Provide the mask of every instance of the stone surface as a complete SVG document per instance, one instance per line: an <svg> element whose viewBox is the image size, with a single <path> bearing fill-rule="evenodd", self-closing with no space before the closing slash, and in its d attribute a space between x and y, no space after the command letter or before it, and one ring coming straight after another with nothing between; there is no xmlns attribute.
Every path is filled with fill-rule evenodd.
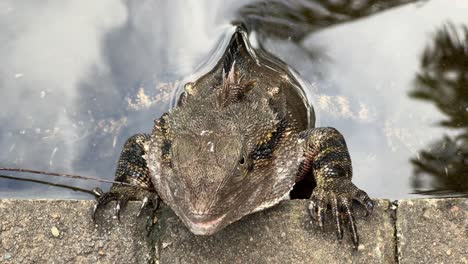
<svg viewBox="0 0 468 264"><path fill-rule="evenodd" d="M361 239L361 245L358 251L353 250L348 229L345 230L345 239L341 243L336 240L334 226L329 222L323 230L311 221L306 211L307 201L286 201L272 208L246 217L212 236L195 236L187 230L169 208L163 206L157 213L158 221L149 234L147 230L148 225L153 220L148 210L138 218L136 216L140 203L132 201L122 213L120 222L112 218L113 202L98 217L97 225L92 222L90 215L94 201L52 200L0 200L0 263L153 263L260 263L396 263L396 251L399 263L468 263L468 199L423 199L399 201L396 215L389 200L378 200L373 216L365 218L362 211L357 211L357 224Z"/></svg>
<svg viewBox="0 0 468 264"><path fill-rule="evenodd" d="M398 202L397 221L398 250L400 263L468 263L468 199L464 198L452 199L434 199L402 200Z"/></svg>
<svg viewBox="0 0 468 264"><path fill-rule="evenodd" d="M99 225L95 225L90 218L91 209L95 201L27 200L0 200L0 263L146 263L151 256L151 251L145 239L146 234L145 227L145 217L136 219L135 214L138 209L138 203L132 203L126 211L121 216L123 221L119 224L117 220L112 218L113 210L109 208L104 214L97 218ZM117 223L113 227L110 222Z"/></svg>
<svg viewBox="0 0 468 264"><path fill-rule="evenodd" d="M390 203L385 200L378 201L373 216L365 218L361 211L357 218L358 222L358 229L361 236L361 245L358 251L353 250L348 230L345 230L345 238L341 243L337 241L333 224L329 223L325 230L321 230L316 224L311 222L306 210L307 201L296 200L284 202L275 207L249 216L229 226L220 232L212 236L196 236L192 234L184 227L176 216L168 209L160 213L159 226L160 230L157 234L160 263L304 263L390 263L394 262L395 245L393 239L394 231L391 216Z"/></svg>

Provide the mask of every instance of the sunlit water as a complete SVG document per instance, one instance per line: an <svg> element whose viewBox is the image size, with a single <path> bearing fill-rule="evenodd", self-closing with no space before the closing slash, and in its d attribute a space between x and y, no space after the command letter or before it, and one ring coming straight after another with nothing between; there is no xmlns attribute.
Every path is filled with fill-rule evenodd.
<svg viewBox="0 0 468 264"><path fill-rule="evenodd" d="M66 172L112 179L122 144L132 134L151 131L153 121L172 106L184 83L195 79L213 67L223 50L233 29L230 21L243 21L252 29L259 44L283 60L299 73L307 88L317 116L317 126L334 126L344 134L353 160L355 183L373 197L392 198L414 197L415 191L434 190L450 196L466 190L468 179L468 150L455 137L468 134L468 91L462 92L457 101L448 103L464 110L451 115L442 112L436 101L417 99L410 94L418 88L417 74L423 72L422 56L427 47L433 46L436 34L448 21L457 26L468 25L468 2L461 0L455 1L435 0L406 5L330 27L324 26L302 27L288 35L263 26L271 22L289 23L275 16L280 11L260 16L247 16L245 10L255 10L256 5L245 8L254 1L115 1L107 0L88 2L49 1L47 5L30 1L0 0L0 58L0 88L2 99L0 106L0 166L28 168ZM0 179L0 197L90 197L83 193L32 183ZM109 187L95 182L61 179L60 183L90 189L96 186ZM459 117L459 124L451 127L438 125L449 116ZM298 6L316 8L318 2L298 1ZM435 154L436 158L422 166L430 158L423 153ZM31 178L58 181L50 178L27 175ZM463 43L463 31L458 30L459 35ZM293 4L290 9L299 12Z"/></svg>

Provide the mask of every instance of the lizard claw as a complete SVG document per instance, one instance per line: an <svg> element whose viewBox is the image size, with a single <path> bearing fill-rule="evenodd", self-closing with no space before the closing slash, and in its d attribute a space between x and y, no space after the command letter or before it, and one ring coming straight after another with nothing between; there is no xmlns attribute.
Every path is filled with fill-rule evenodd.
<svg viewBox="0 0 468 264"><path fill-rule="evenodd" d="M153 194L154 195L145 196L143 200L139 210L137 214L137 218L138 217L146 206L151 203L153 207L154 211L155 210L159 207L159 198L158 196Z"/></svg>
<svg viewBox="0 0 468 264"><path fill-rule="evenodd" d="M365 216L367 217L372 214L374 207L374 203L365 192L359 189L358 189L356 193L354 195L354 200L358 201L361 205L363 205L366 210L366 214Z"/></svg>
<svg viewBox="0 0 468 264"><path fill-rule="evenodd" d="M140 216L141 213L144 208L148 203L148 199L149 201L148 197L145 197L143 200L139 210L137 214L137 217Z"/></svg>
<svg viewBox="0 0 468 264"><path fill-rule="evenodd" d="M156 193L151 192L132 187L122 186L113 186L109 192L105 193L101 189L97 188L93 190L97 197L97 203L93 206L92 217L93 221L95 221L97 212L101 207L107 204L111 201L117 201L116 205L114 209L115 213L115 217L120 221L120 214L126 205L129 200L142 200L142 204L137 215L138 217L141 213L141 212L149 203L153 204L153 207L156 208L158 204L159 199Z"/></svg>
<svg viewBox="0 0 468 264"><path fill-rule="evenodd" d="M120 199L118 200L117 201L115 209L114 207L115 212L115 216L118 220L119 222L120 220L120 213L122 208L124 208L128 201L129 200L124 199Z"/></svg>
<svg viewBox="0 0 468 264"><path fill-rule="evenodd" d="M93 206L92 217L93 221L95 221L97 212L102 206L104 206L113 200L118 200L118 198L116 194L112 192L110 192L104 193L100 188L96 188L92 191L96 194L97 198L97 203Z"/></svg>
<svg viewBox="0 0 468 264"><path fill-rule="evenodd" d="M314 220L318 222L319 226L323 228L325 213L330 206L336 228L336 235L338 240L342 240L343 236L343 223L346 221L349 227L353 244L356 249L359 245L359 237L356 225L352 203L353 199L357 201L365 207L366 211L366 216L371 214L373 210L374 204L365 192L356 187L350 180L335 180L337 181L330 186L324 187L317 186L310 199L309 210L310 215Z"/></svg>
<svg viewBox="0 0 468 264"><path fill-rule="evenodd" d="M105 193L98 187L94 188L92 191L95 195L96 197L100 197Z"/></svg>

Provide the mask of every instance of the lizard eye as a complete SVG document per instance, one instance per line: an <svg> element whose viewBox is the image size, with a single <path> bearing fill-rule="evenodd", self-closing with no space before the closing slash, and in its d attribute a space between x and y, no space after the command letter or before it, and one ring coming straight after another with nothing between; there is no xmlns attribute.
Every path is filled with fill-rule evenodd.
<svg viewBox="0 0 468 264"><path fill-rule="evenodd" d="M238 163L242 169L242 170L247 171L251 171L253 169L253 165L251 161L250 161L246 155L242 155L239 160Z"/></svg>

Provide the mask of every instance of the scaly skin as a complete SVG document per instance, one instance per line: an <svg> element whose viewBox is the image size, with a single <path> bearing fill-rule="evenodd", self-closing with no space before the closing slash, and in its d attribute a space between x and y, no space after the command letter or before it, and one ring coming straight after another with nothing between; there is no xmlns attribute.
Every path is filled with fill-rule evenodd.
<svg viewBox="0 0 468 264"><path fill-rule="evenodd" d="M300 179L313 175L315 180L316 186L313 191L309 208L310 214L319 224L322 227L324 223L325 212L330 205L337 229L337 236L340 241L343 237L343 222L341 210L347 215L352 235L353 242L356 247L359 245L359 240L352 207L352 201L355 200L362 204L366 208L368 216L373 211L373 203L366 193L358 188L351 182L352 174L351 160L343 137L335 128L317 128L300 133L302 138L306 139L305 150L305 159L299 170L298 177Z"/></svg>
<svg viewBox="0 0 468 264"><path fill-rule="evenodd" d="M359 241L352 209L352 200L356 200L365 206L368 212L372 211L373 204L366 193L356 187L351 181L352 174L351 162L344 139L340 133L332 128L313 128L314 118L300 85L284 63L261 50L254 50L248 42L247 34L242 29L238 28L223 56L214 69L194 82L187 84L177 106L156 121L151 135L140 134L132 137L125 143L116 173L116 180L135 184L155 192L113 185L109 193L101 194L95 209L111 200L118 200L118 211L128 199L151 201L155 204L160 199L170 206L189 229L195 234L210 235L249 214L273 206L290 195L294 197L306 197L311 199L309 210L311 216L323 226L325 212L330 206L337 228L338 239L342 239L344 220L348 220L354 245L358 246Z"/></svg>

